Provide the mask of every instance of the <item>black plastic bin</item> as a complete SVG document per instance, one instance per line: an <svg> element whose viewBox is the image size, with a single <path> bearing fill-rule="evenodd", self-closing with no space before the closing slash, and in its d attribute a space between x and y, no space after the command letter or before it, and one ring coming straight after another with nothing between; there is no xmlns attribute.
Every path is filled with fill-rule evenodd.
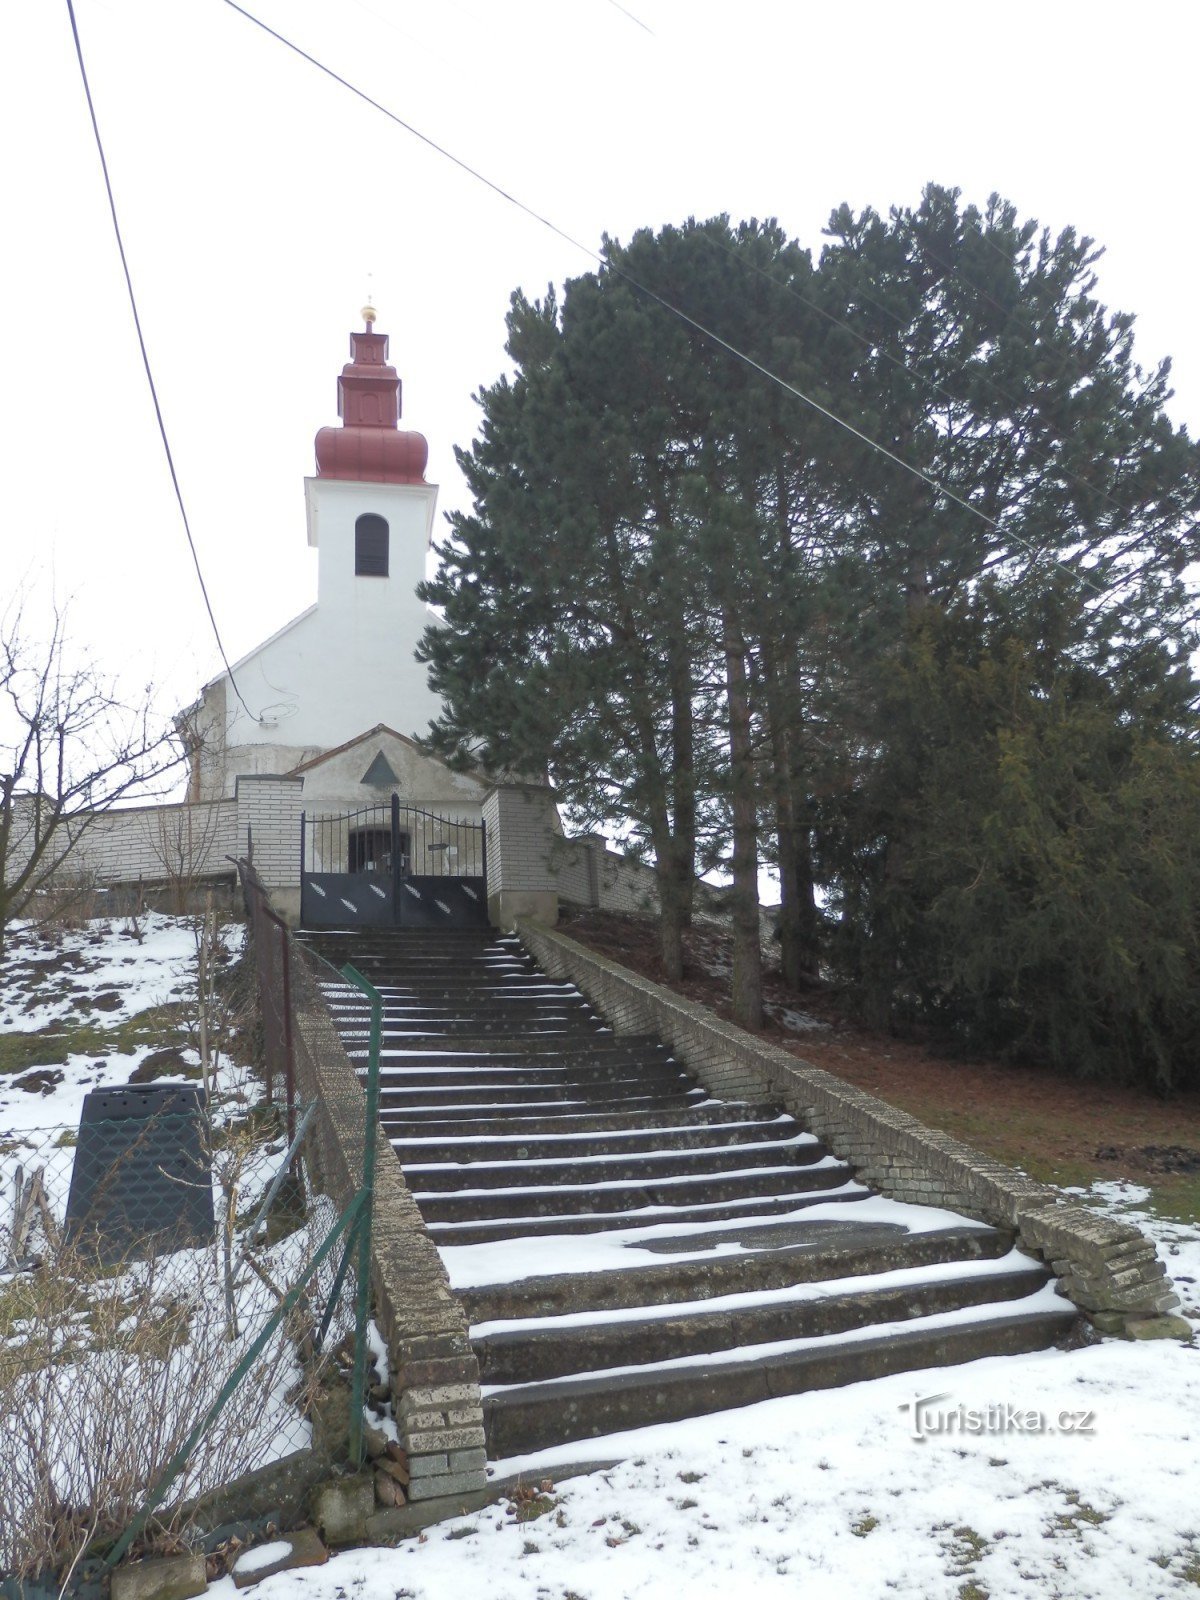
<svg viewBox="0 0 1200 1600"><path fill-rule="evenodd" d="M210 1153L202 1089L189 1085L150 1083L92 1090L84 1100L67 1211L67 1240L106 1266L209 1242L215 1232Z"/></svg>

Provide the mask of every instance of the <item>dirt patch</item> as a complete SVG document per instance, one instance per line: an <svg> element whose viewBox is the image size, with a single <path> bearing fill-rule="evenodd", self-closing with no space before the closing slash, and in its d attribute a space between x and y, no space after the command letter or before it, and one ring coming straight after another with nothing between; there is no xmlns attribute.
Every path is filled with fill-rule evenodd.
<svg viewBox="0 0 1200 1600"><path fill-rule="evenodd" d="M817 988L791 993L769 962L763 986L767 1020L760 1036L811 1064L824 1069L1044 1181L1073 1186L1117 1178L1150 1186L1164 1208L1189 1220L1200 1220L1200 1169L1187 1159L1200 1151L1200 1092L1163 1100L1139 1089L1066 1078L1041 1069L985 1060L953 1060L933 1054L926 1040L900 1038L863 1028L846 1015L836 992ZM562 923L562 932L654 981L663 982L656 924L650 920L589 911ZM731 958L728 935L720 928L702 924L686 933L684 980L668 986L731 1021L729 981ZM825 1026L799 1032L779 1019L786 1011Z"/></svg>
<svg viewBox="0 0 1200 1600"><path fill-rule="evenodd" d="M202 1069L187 1062L180 1050L173 1046L150 1052L134 1069L128 1080L130 1084L149 1083L163 1078L184 1076L190 1078L200 1078Z"/></svg>

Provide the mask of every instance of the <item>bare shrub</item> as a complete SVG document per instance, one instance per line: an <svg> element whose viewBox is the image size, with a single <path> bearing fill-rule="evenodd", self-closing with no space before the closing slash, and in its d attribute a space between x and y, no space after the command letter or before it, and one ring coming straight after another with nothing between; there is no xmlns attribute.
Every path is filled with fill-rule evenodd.
<svg viewBox="0 0 1200 1600"><path fill-rule="evenodd" d="M211 1247L174 1252L102 1270L83 1248L66 1246L37 1270L0 1280L0 1535L0 1571L29 1576L70 1566L88 1545L117 1537L143 1506L150 1491L201 1421L278 1306L279 1284L295 1284L311 1257L314 1237L304 1230L261 1256L268 1268L242 1274L237 1286L237 1336L229 1336L224 1263ZM194 1445L147 1533L150 1546L170 1549L188 1530L187 1501L308 1443L309 1429L304 1419L317 1370L303 1367L296 1351L297 1321L276 1328L229 1401ZM311 1304L321 1302L314 1284Z"/></svg>

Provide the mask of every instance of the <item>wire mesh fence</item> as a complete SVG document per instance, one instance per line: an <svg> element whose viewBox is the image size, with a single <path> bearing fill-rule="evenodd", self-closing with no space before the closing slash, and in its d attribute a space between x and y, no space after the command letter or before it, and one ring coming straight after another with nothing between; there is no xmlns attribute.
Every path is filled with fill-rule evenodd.
<svg viewBox="0 0 1200 1600"><path fill-rule="evenodd" d="M298 1094L298 1063L312 1086L320 1064L296 1027L296 1007L320 998L278 919L251 886L249 957L256 969L262 1030L262 1083L257 1093L211 1101L198 1085L153 1083L92 1092L79 1124L24 1128L0 1140L0 1576L43 1577L82 1555L111 1567L131 1548L161 1546L186 1530L202 1497L274 1461L311 1448L331 1460L362 1461L364 1395L371 1356L368 1321L374 1110L362 1100L330 1109ZM330 1115L341 1118L340 1138L328 1139Z"/></svg>
<svg viewBox="0 0 1200 1600"><path fill-rule="evenodd" d="M235 1128L212 1126L199 1103L189 1112L87 1120L78 1127L29 1128L0 1142L0 1503L0 1572L29 1573L71 1549L118 1539L139 1519L163 1532L178 1525L189 1501L313 1443L314 1403L332 1353L353 1328L353 1302L338 1292L337 1250L348 1224L330 1197L311 1191L298 1171L287 1169L288 1144L279 1114L254 1114ZM271 1210L264 1215L262 1200L273 1189Z"/></svg>

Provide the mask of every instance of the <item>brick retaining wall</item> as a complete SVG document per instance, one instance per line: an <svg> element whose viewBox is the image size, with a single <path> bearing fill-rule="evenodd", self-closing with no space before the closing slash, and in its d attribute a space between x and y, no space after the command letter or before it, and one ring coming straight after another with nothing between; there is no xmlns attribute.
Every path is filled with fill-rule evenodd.
<svg viewBox="0 0 1200 1600"><path fill-rule="evenodd" d="M1052 1265L1064 1293L1105 1332L1145 1332L1144 1321L1175 1311L1180 1303L1151 1242L1134 1226L1065 1201L1058 1190L1029 1178L940 1131L925 1127L914 1117L712 1014L709 1010L528 919L519 919L516 932L549 975L573 981L619 1033L654 1033L662 1038L711 1095L724 1100L772 1101L789 1111L878 1192L898 1200L940 1206L1015 1232L1022 1247Z"/></svg>
<svg viewBox="0 0 1200 1600"><path fill-rule="evenodd" d="M377 1127L372 1259L375 1316L389 1348L396 1416L411 1475L408 1497L413 1501L473 1491L484 1486L486 1454L477 1360L471 1352L467 1320L382 1128ZM322 1181L340 1208L347 1206L362 1181L366 1097L315 980L318 960L293 943L292 986L296 1032L296 1077L301 1098L318 1100L317 1155Z"/></svg>

